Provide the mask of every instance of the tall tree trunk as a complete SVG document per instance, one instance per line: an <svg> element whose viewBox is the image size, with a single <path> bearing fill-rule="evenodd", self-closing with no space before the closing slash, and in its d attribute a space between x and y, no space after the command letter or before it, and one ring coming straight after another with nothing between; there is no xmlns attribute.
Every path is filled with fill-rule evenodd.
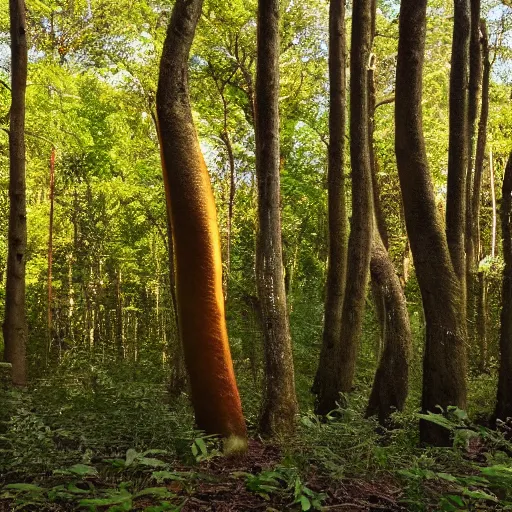
<svg viewBox="0 0 512 512"><path fill-rule="evenodd" d="M125 357L124 329L123 318L123 307L122 282L122 278L121 269L119 268L116 273L116 315L115 328L116 350L116 356L119 361L122 361Z"/></svg>
<svg viewBox="0 0 512 512"><path fill-rule="evenodd" d="M227 300L229 275L231 266L231 249L232 227L234 207L234 202L236 189L235 176L235 162L231 140L227 128L227 106L225 106L225 122L223 131L221 133L221 138L224 143L228 155L229 173L229 185L228 208L226 235L226 248L225 269L225 273L223 281L224 293L225 300Z"/></svg>
<svg viewBox="0 0 512 512"><path fill-rule="evenodd" d="M481 373L484 373L487 369L488 356L487 337L487 285L484 271L480 271L478 274L478 285L476 301L477 308L476 309L476 334L478 343L479 353L478 368Z"/></svg>
<svg viewBox="0 0 512 512"><path fill-rule="evenodd" d="M9 0L12 67L11 80L11 92L12 96L10 112L9 145L10 164L9 185L9 196L10 202L9 217L7 271L5 309L5 317L3 325L4 349L4 359L12 364L12 379L14 385L23 386L27 384L27 372L26 349L28 330L25 307L25 275L27 234L26 213L25 148L25 97L27 78L27 47L25 9L24 0Z"/></svg>
<svg viewBox="0 0 512 512"><path fill-rule="evenodd" d="M476 123L478 115L478 103L480 88L482 77L482 55L480 41L480 0L471 0L471 21L469 55L469 76L468 99L468 164L466 172L466 231L465 235L466 253L466 262L467 296L469 300L473 294L469 292L475 288L471 284L474 279L478 255L474 254L478 249L474 247L474 228L476 219L472 219L472 197L474 178L474 157Z"/></svg>
<svg viewBox="0 0 512 512"><path fill-rule="evenodd" d="M502 198L501 213L503 254L505 265L503 272L501 321L500 340L500 361L497 400L495 415L497 419L505 420L512 417L512 153L511 151L505 171L502 189Z"/></svg>
<svg viewBox="0 0 512 512"><path fill-rule="evenodd" d="M187 389L187 378L183 350L183 345L181 340L178 313L178 304L176 292L176 274L174 252L174 245L171 213L168 205L166 209L166 216L167 238L154 218L152 221L159 232L167 252L169 273L169 289L172 305L172 314L177 335L177 343L172 347L171 362L171 372L169 382L168 390L171 396L178 396ZM159 133L158 119L154 110L150 104L150 109L151 115L157 134ZM148 218L153 219L148 214Z"/></svg>
<svg viewBox="0 0 512 512"><path fill-rule="evenodd" d="M256 170L258 190L258 215L259 225L256 250L256 275L258 294L262 310L265 366L265 377L264 392L260 422L260 429L266 435L276 435L288 433L294 430L297 409L291 339L289 329L284 280L280 212L280 160L278 96L279 92L279 0L258 0L257 38L256 111L255 122L256 158Z"/></svg>
<svg viewBox="0 0 512 512"><path fill-rule="evenodd" d="M348 244L347 269L348 280L346 286L342 314L342 330L339 356L336 363L340 365L340 374L338 392L347 393L352 389L366 296L373 228L373 200L368 131L368 76L367 69L370 55L371 33L371 0L354 0L353 5L350 69L350 99L351 103L350 116L350 150L352 174L352 209L351 226Z"/></svg>
<svg viewBox="0 0 512 512"><path fill-rule="evenodd" d="M373 63L368 70L368 80L369 84L368 97L370 115L368 119L369 149L371 166L375 219L371 252L370 271L373 293L381 326L381 343L384 348L375 377L366 413L369 416L378 415L379 422L384 425L394 411L403 409L408 390L409 358L411 342L411 331L405 295L399 279L387 250L387 228L380 202L380 192L377 178L378 163L374 148L374 117L376 100L374 78L377 59L373 58ZM375 37L376 17L376 0L372 0L371 12L372 20L371 46Z"/></svg>
<svg viewBox="0 0 512 512"><path fill-rule="evenodd" d="M481 190L485 153L487 138L487 127L489 112L489 89L491 66L489 56L489 52L487 30L485 20L481 20L480 24L482 52L483 68L482 84L481 109L479 122L475 160L475 168L473 190L471 202L471 207L472 213L471 217L474 223L473 242L475 261L475 267L483 256L480 237L480 216Z"/></svg>
<svg viewBox="0 0 512 512"><path fill-rule="evenodd" d="M181 341L178 311L178 302L176 292L176 277L173 234L171 218L169 212L167 208L167 240L166 247L168 256L169 274L169 288L172 304L172 313L174 320L175 327L178 339L174 339L175 344L172 348L171 363L171 372L168 389L172 396L178 396L187 389L187 379L184 356L183 345Z"/></svg>
<svg viewBox="0 0 512 512"><path fill-rule="evenodd" d="M451 405L466 408L466 362L464 345L466 336L461 284L454 270L446 238L438 213L428 166L422 124L422 75L425 45L427 0L402 0L400 9L398 58L397 63L395 113L396 122L395 141L397 161L407 229L422 297L426 324L426 344L423 368L422 410L435 412L438 405L444 408ZM446 430L430 422L422 421L420 427L421 440L432 444L441 445L449 443L449 435Z"/></svg>
<svg viewBox="0 0 512 512"><path fill-rule="evenodd" d="M495 178L493 157L492 146L489 149L489 162L490 184L491 191L492 209L492 216L491 239L491 257L494 258L495 257L496 245L497 219L497 206L496 199L495 182Z"/></svg>
<svg viewBox="0 0 512 512"><path fill-rule="evenodd" d="M483 176L487 134L487 125L489 113L489 89L491 65L489 53L487 30L485 20L480 20L481 46L483 67L481 105L475 159L475 166L471 204L471 219L473 223L472 244L474 251L473 269L477 270L480 262L484 255L480 235L480 212L482 180ZM475 290L476 302L476 312L475 325L476 343L480 351L479 366L481 371L485 370L487 355L487 314L486 277L484 271L479 271Z"/></svg>
<svg viewBox="0 0 512 512"><path fill-rule="evenodd" d="M47 355L49 358L51 352L53 323L52 318L52 274L53 252L53 230L54 208L54 175L55 153L55 148L52 147L50 159L50 186L49 195L50 203L49 226L48 251L48 255L47 298L48 343L47 351Z"/></svg>
<svg viewBox="0 0 512 512"><path fill-rule="evenodd" d="M193 121L188 88L188 59L196 27L202 8L202 0L177 0L174 6L163 49L157 94L157 110L164 179L168 208L172 223L176 264L177 297L180 332L183 344L186 364L190 379L191 393L197 425L208 433L220 434L235 442L225 447L229 450L246 449L246 428L235 378L227 336L222 289L222 270L219 234L213 195L207 169L202 155Z"/></svg>
<svg viewBox="0 0 512 512"><path fill-rule="evenodd" d="M328 176L328 210L329 232L329 250L326 289L324 327L321 354L313 388L317 398L316 409L317 414L327 414L332 407L333 402L338 398L337 377L337 362L335 358L341 338L341 318L345 285L347 249L346 245L347 229L344 169L345 165L346 83L345 69L346 65L345 6L345 0L331 0L329 14L329 76L330 92L329 115Z"/></svg>
<svg viewBox="0 0 512 512"><path fill-rule="evenodd" d="M469 51L471 19L471 13L470 0L454 0L454 17L450 79L449 122L449 145L446 214L446 232L448 245L454 270L462 285L463 301L466 293L465 280L465 246L464 239L466 228L466 222L465 218L466 210L465 202L466 196L466 175L468 167L468 95L469 73Z"/></svg>
<svg viewBox="0 0 512 512"><path fill-rule="evenodd" d="M476 304L479 299L479 281L477 277L478 263L478 248L474 246L477 219L473 219L472 202L475 175L474 170L474 155L478 110L478 104L482 75L482 54L480 40L480 0L471 0L471 20L469 58L468 120L468 164L466 172L466 195L465 199L466 217L465 225L466 273L466 313L469 339L475 338L476 330L475 322Z"/></svg>

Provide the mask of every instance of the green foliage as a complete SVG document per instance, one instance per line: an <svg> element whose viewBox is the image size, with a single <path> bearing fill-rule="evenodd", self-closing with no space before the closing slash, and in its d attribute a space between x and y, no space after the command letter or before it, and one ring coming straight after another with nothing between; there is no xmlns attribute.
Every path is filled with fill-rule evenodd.
<svg viewBox="0 0 512 512"><path fill-rule="evenodd" d="M219 484L202 470L222 463L219 440L195 431L186 390L176 399L167 392L178 340L169 282L169 239L154 113L159 56L171 8L169 2L138 0L27 0L30 52L27 97L27 310L30 327L29 352L31 387L26 392L10 391L2 394L0 412L0 479L3 499L16 509L129 510L140 505L148 511L180 510L184 494L205 482ZM486 275L489 295L488 332L490 361L488 374L470 373L468 415L454 408L443 414L416 415L420 402L424 325L419 288L413 274L405 286L414 337L409 398L405 412L394 415L392 428L384 429L363 415L377 362L379 327L368 306L354 391L346 407L321 421L312 414L311 388L322 338L324 286L327 257L326 165L328 122L327 42L328 1L281 1L281 202L284 260L298 394L301 410L298 436L283 449L284 459L270 469L239 473L253 497L276 501L286 509L319 510L332 499L327 489L319 488L311 474L318 474L324 487L339 487L341 479L358 479L368 483L392 478L404 489L403 504L411 510L499 509L511 506L510 445L504 435L473 424L474 419L487 420L493 410L496 393L497 338L502 264L500 253L490 258L492 214L488 159L485 164L481 218L483 255L480 268ZM190 60L190 83L195 121L215 193L223 254L227 252L231 178L226 133L233 148L235 186L230 237L230 266L225 262L228 325L236 372L251 435L258 425L263 376L261 331L256 295L254 251L257 226L254 130L252 112L255 73L256 1L205 1ZM440 215L446 195L449 71L453 5L447 0L429 1L423 111L425 139ZM483 1L483 16L488 20L493 68L488 136L494 155L496 182L499 186L512 134L512 108L510 100L510 11L497 0ZM375 147L379 165L378 181L390 236L390 253L402 277L409 258L395 159L393 102L380 105L375 112ZM377 101L393 97L398 36L397 1L380 1L375 42ZM9 89L0 84L0 218L8 225L8 137ZM49 159L52 146L56 148L52 286L52 327L48 328ZM418 447L418 418L449 428L455 444L448 450ZM8 48L8 3L0 3L0 47ZM6 229L0 235L0 280L4 279L7 244ZM0 54L0 80L9 84L7 52ZM345 175L350 199L350 165L347 157ZM4 288L0 286L0 311L4 301Z"/></svg>
<svg viewBox="0 0 512 512"><path fill-rule="evenodd" d="M301 511L316 510L323 510L322 503L326 499L327 495L313 491L304 484L296 468L281 466L269 471L263 471L258 474L239 472L233 475L237 477L245 477L247 489L269 501L271 494L277 494L286 498L293 497L293 504L298 504Z"/></svg>

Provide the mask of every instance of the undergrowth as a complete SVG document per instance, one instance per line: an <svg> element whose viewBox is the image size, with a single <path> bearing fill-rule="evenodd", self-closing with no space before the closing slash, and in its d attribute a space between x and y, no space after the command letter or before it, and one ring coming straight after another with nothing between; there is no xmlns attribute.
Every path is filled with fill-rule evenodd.
<svg viewBox="0 0 512 512"><path fill-rule="evenodd" d="M298 420L297 435L280 443L276 457L263 464L240 463L236 468L222 458L220 440L195 430L187 395L170 402L162 376L157 370L145 371L103 365L84 357L80 362L64 362L56 371L36 381L28 391L3 391L0 415L0 510L145 510L152 512L167 510L194 510L193 500L203 487L240 489L240 482L247 493L275 510L323 510L348 498L339 494L341 489L361 493L359 504L371 506L372 485L381 484L377 494L384 496L389 510L434 511L493 510L512 510L512 445L507 424L492 430L472 422L463 410L451 409L444 414L420 415L415 411L415 399L410 400L405 412L393 414L392 428L384 429L373 419L364 418L370 379L359 381L356 392L347 397L347 407L321 420L310 412L303 413ZM440 449L420 446L418 436L419 417L441 425L452 433L453 447ZM469 387L475 397L472 403L485 405L485 395L492 393L490 377L483 375L473 381ZM257 421L256 403L250 395L250 435L261 444L254 427ZM311 397L302 397L303 411L311 407ZM243 394L250 393L249 377L241 387Z"/></svg>

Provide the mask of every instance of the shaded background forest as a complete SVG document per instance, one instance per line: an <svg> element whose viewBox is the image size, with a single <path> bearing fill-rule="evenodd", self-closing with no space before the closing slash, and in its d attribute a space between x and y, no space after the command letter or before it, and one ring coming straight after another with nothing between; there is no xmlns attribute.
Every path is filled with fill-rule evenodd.
<svg viewBox="0 0 512 512"><path fill-rule="evenodd" d="M132 362L132 367L163 378L170 373L177 341L173 304L170 294L168 235L154 114L158 59L171 7L152 2L75 2L27 3L31 38L27 114L28 243L27 282L30 375L37 378L56 363L71 364L76 355L106 364L118 359ZM242 388L261 381L260 337L254 263L256 219L253 118L255 58L255 4L223 2L205 6L191 60L191 92L196 123L212 178L221 233L230 338ZM282 3L281 95L280 99L283 237L285 276L301 399L305 400L315 368L321 337L327 249L326 158L328 104L327 49L327 3L302 4ZM405 287L414 333L413 368L421 359L422 311L404 225L393 144L394 78L397 44L397 4L382 1L377 17L375 138L382 206L388 226L390 255ZM428 155L440 210L445 202L448 135L449 60L451 44L451 3L439 1L430 6L425 74L424 125ZM489 26L492 68L488 138L493 154L497 202L512 131L512 108L510 100L510 13L502 4L489 2L483 5ZM496 368L501 265L499 242L492 258L492 198L487 156L483 183L481 217L483 252L482 270L488 275L486 309L488 351L483 367L488 372ZM379 353L379 333L369 295L358 376L362 388L369 386ZM48 278L50 162L53 147L55 151L54 213L52 239L51 303L48 307ZM7 225L7 134L0 139L4 189L0 209ZM8 71L7 35L8 15L6 6L0 16L4 29L2 80L7 83ZM9 112L9 92L4 86L0 91L4 116ZM479 366L479 348L473 345L470 360L475 374ZM0 250L5 267L7 249L5 232Z"/></svg>

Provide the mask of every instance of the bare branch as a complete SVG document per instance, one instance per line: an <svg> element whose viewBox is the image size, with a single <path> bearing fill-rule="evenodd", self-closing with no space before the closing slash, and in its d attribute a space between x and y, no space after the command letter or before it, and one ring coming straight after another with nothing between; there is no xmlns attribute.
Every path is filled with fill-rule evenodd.
<svg viewBox="0 0 512 512"><path fill-rule="evenodd" d="M382 99L377 102L376 103L374 107L374 111L379 107L383 105L391 103L395 101L395 97L394 95L386 98L384 98Z"/></svg>

